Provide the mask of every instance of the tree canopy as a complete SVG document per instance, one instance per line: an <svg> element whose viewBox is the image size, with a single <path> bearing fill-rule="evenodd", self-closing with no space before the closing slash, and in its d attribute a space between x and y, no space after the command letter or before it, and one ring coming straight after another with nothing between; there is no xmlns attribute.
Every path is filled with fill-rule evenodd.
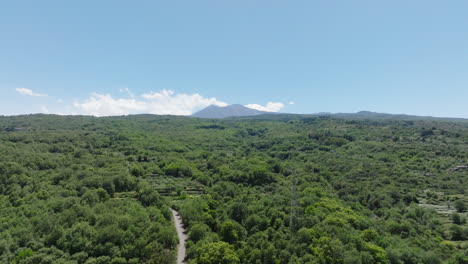
<svg viewBox="0 0 468 264"><path fill-rule="evenodd" d="M468 122L420 120L367 120L281 115L267 117L211 120L186 117L144 115L100 118L80 116L31 115L0 118L0 263L174 263L177 238L169 207L179 210L188 233L187 258L188 264L223 263L268 264L321 263L467 263L468 243L466 182L468 155Z"/></svg>

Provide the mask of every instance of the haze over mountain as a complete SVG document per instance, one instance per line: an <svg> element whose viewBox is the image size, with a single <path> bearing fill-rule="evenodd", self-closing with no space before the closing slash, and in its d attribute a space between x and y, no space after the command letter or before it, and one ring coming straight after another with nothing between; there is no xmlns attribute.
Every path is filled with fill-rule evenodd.
<svg viewBox="0 0 468 264"><path fill-rule="evenodd" d="M258 119L279 120L300 119L310 117L315 117L320 116L350 119L379 120L434 120L457 121L467 122L468 120L463 118L445 117L422 116L402 114L397 114L381 113L369 111L361 111L354 113L331 113L325 112L306 114L283 113L262 111L254 109L238 104L232 104L234 105L220 106L211 105L191 115L192 117L205 118L217 118L242 117Z"/></svg>
<svg viewBox="0 0 468 264"><path fill-rule="evenodd" d="M261 111L246 107L242 105L238 104L234 104L232 105L224 106L224 107L213 105L211 105L197 112L192 115L193 117L206 118L217 118L236 117L251 116L267 114L272 114L271 112Z"/></svg>

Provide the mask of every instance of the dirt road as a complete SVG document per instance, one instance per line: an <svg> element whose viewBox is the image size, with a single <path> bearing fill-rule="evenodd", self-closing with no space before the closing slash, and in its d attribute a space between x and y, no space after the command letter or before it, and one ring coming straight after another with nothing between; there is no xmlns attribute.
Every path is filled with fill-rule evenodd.
<svg viewBox="0 0 468 264"><path fill-rule="evenodd" d="M170 209L173 215L174 223L178 235L179 241L179 243L177 249L177 264L182 264L184 263L186 247L185 249L185 243L187 239L187 235L185 234L185 230L182 223L182 219L179 213L173 209L172 208Z"/></svg>

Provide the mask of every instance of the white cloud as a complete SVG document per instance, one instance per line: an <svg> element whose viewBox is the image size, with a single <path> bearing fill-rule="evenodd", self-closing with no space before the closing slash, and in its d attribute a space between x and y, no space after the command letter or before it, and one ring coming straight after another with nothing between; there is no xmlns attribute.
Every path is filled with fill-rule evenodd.
<svg viewBox="0 0 468 264"><path fill-rule="evenodd" d="M88 114L98 116L121 115L125 115L133 113L144 112L146 107L145 102L132 99L122 98L118 99L114 99L111 95L107 94L103 95L101 94L93 93L91 97L80 103L78 102L73 105L80 109L84 114Z"/></svg>
<svg viewBox="0 0 468 264"><path fill-rule="evenodd" d="M257 110L271 112L279 112L285 106L283 103L277 102L268 102L266 106L264 106L257 104L252 104L244 105L247 107Z"/></svg>
<svg viewBox="0 0 468 264"><path fill-rule="evenodd" d="M41 109L41 113L48 114L49 114L49 110L46 106L42 106Z"/></svg>
<svg viewBox="0 0 468 264"><path fill-rule="evenodd" d="M125 93L128 94L131 98L135 98L135 96L132 91L128 88L121 88L120 91L121 93Z"/></svg>
<svg viewBox="0 0 468 264"><path fill-rule="evenodd" d="M190 115L195 111L207 106L212 105L225 106L227 104L214 98L205 98L197 93L193 94L178 94L171 90L161 90L163 91L146 93L138 97L124 98L114 98L108 94L100 94L94 93L87 99L83 101L74 103L74 107L78 109L82 114L86 114L98 116L123 115L143 113L157 114L184 115Z"/></svg>
<svg viewBox="0 0 468 264"><path fill-rule="evenodd" d="M142 95L143 98L150 99L160 99L167 98L173 95L174 93L174 91L170 90L165 90L165 89L158 93L152 92L145 94Z"/></svg>
<svg viewBox="0 0 468 264"><path fill-rule="evenodd" d="M199 110L210 105L227 106L225 102L218 100L214 97L204 97L197 93L190 94L182 93L177 93L171 90L164 89L157 92L150 92L137 95L133 94L129 88L122 88L119 95L92 93L88 98L76 100L73 104L69 104L61 99L54 100L56 105L52 105L49 109L47 105L40 108L41 113L69 114L74 115L78 114L100 116L126 115L143 113L165 115L190 115ZM286 106L284 105L293 103L268 102L266 105L254 104L248 104L247 107L263 111L274 112L278 112ZM46 94L35 93L31 89L23 88L17 88L16 91L22 95L35 96L49 96Z"/></svg>
<svg viewBox="0 0 468 264"><path fill-rule="evenodd" d="M289 101L288 104L290 105L294 105L296 103L292 101Z"/></svg>
<svg viewBox="0 0 468 264"><path fill-rule="evenodd" d="M206 107L210 105L224 106L228 105L225 102L219 101L214 97L210 98L206 98L197 93L193 94L177 94L171 90L163 90L159 92L153 92L147 93L142 95L143 98L147 100L149 109L151 113L160 114L190 115L196 110Z"/></svg>
<svg viewBox="0 0 468 264"><path fill-rule="evenodd" d="M36 96L47 96L46 94L34 93L31 89L23 88L16 88L16 91L21 94L23 95Z"/></svg>

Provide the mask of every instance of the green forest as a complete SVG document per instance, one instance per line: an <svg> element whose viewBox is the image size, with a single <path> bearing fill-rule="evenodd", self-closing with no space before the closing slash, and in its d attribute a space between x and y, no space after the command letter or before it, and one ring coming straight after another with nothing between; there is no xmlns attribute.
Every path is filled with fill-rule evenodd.
<svg viewBox="0 0 468 264"><path fill-rule="evenodd" d="M329 116L276 115L251 118L201 119L189 117L146 115L111 117L39 115L0 117L0 263L43 264L98 264L175 263L178 240L170 208L180 211L188 235L186 263L191 264L371 264L455 264L468 263L467 187L468 173L468 122L448 120L400 120L340 118Z"/></svg>

